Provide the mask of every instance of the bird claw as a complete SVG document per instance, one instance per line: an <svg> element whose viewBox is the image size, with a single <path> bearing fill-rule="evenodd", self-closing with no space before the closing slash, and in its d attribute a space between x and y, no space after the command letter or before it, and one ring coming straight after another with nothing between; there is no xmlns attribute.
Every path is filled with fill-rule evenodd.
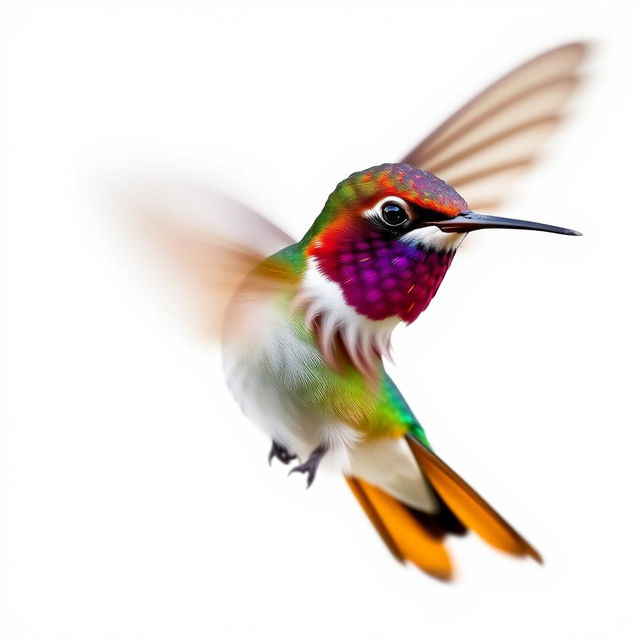
<svg viewBox="0 0 640 640"><path fill-rule="evenodd" d="M307 474L307 489L311 486L314 480L320 463L327 451L327 447L321 445L312 451L307 460L300 464L290 470L289 475L295 472Z"/></svg>
<svg viewBox="0 0 640 640"><path fill-rule="evenodd" d="M278 459L283 464L287 465L298 457L294 454L293 454L285 447L273 440L271 449L269 453L268 461L270 466L274 457Z"/></svg>

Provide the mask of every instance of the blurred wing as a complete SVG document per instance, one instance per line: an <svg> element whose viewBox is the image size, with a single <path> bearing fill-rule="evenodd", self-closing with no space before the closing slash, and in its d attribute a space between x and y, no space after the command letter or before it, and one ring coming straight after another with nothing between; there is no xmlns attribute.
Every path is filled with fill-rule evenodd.
<svg viewBox="0 0 640 640"><path fill-rule="evenodd" d="M573 94L580 81L578 72L587 52L586 43L572 43L550 50L525 63L500 79L461 108L411 151L402 161L431 172L444 179L463 195L471 209L484 212L492 210L500 205L514 181L534 163L543 143L563 118L562 111L567 101Z"/></svg>
<svg viewBox="0 0 640 640"><path fill-rule="evenodd" d="M244 280L243 295L265 295L276 294L294 278L290 268L282 261L267 257L295 242L290 236L258 213L232 199L207 189L196 186L164 182L136 190L128 208L134 208L147 240L182 280L194 298L200 325L208 336L217 336L221 327L221 322L231 296Z"/></svg>

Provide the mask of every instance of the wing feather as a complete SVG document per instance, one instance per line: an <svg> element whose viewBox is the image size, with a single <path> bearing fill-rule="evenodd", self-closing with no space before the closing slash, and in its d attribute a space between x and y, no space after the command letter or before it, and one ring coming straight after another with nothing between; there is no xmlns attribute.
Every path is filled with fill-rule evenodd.
<svg viewBox="0 0 640 640"><path fill-rule="evenodd" d="M195 300L199 324L207 336L217 337L231 296L244 281L243 295L275 295L290 283L292 278L291 271L283 261L268 257L294 242L290 236L260 214L231 198L197 185L161 181L135 188L129 196L128 210L134 209L150 243L181 278Z"/></svg>
<svg viewBox="0 0 640 640"><path fill-rule="evenodd" d="M462 193L472 209L484 211L498 207L515 181L534 163L544 142L562 120L564 107L580 83L579 71L587 52L586 43L572 43L550 50L523 64L490 86L456 112L403 158L403 162L428 170L443 178Z"/></svg>

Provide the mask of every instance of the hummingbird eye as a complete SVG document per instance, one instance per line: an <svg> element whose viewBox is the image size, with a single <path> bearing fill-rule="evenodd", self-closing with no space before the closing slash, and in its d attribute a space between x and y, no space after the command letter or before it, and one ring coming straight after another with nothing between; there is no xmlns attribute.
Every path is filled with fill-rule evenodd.
<svg viewBox="0 0 640 640"><path fill-rule="evenodd" d="M404 224L409 218L407 211L398 203L393 201L388 201L383 204L381 208L381 217L387 225L395 227Z"/></svg>

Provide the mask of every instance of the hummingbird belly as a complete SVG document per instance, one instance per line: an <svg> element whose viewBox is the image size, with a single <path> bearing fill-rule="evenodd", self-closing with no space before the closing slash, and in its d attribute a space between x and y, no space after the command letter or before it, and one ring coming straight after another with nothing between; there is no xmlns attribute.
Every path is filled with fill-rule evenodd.
<svg viewBox="0 0 640 640"><path fill-rule="evenodd" d="M357 429L332 415L326 408L325 400L330 386L335 388L330 379L336 375L326 365L317 348L310 333L303 325L300 315L274 303L253 303L243 301L236 303L245 306L241 313L233 315L244 319L245 326L236 326L223 337L223 365L228 386L244 414L272 438L304 460L318 445L326 445L329 449L328 458L343 469L348 465L350 447L363 436Z"/></svg>
<svg viewBox="0 0 640 640"><path fill-rule="evenodd" d="M244 307L235 317L239 319L223 338L223 362L228 386L245 415L274 439L304 461L320 444L328 447L326 460L331 467L363 478L406 503L428 512L438 511L437 502L425 481L403 438L404 431L378 418L379 393L355 370L347 374L339 374L326 365L301 314L279 304L242 300L234 303Z"/></svg>

